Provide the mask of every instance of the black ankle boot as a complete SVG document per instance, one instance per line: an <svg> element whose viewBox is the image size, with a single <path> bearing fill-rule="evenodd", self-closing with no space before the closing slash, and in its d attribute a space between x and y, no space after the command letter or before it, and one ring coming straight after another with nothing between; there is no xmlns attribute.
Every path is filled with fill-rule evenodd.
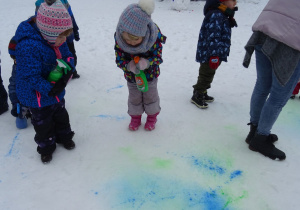
<svg viewBox="0 0 300 210"><path fill-rule="evenodd" d="M250 130L248 135L245 140L246 143L249 144L250 144L251 140L254 136L256 132L258 126L253 125L251 122L246 125L250 125ZM272 142L270 143L274 143L274 142L278 141L278 136L275 134L270 134L268 140Z"/></svg>
<svg viewBox="0 0 300 210"><path fill-rule="evenodd" d="M52 154L41 154L41 161L44 163L49 163L52 159Z"/></svg>
<svg viewBox="0 0 300 210"><path fill-rule="evenodd" d="M198 107L203 109L208 108L208 104L205 101L205 97L204 93L199 93L196 91L194 91L194 93L191 99L191 102L197 106Z"/></svg>
<svg viewBox="0 0 300 210"><path fill-rule="evenodd" d="M269 136L261 135L256 133L254 137L251 141L249 145L249 148L250 150L258 152L274 160L277 158L280 160L284 160L286 157L285 153L282 151L276 148L269 139L270 138L270 134Z"/></svg>
<svg viewBox="0 0 300 210"><path fill-rule="evenodd" d="M63 145L65 149L70 150L71 150L75 148L75 144L73 140L72 139L74 136L75 134L72 130L71 132L65 135L57 137L56 139L56 143L61 144Z"/></svg>
<svg viewBox="0 0 300 210"><path fill-rule="evenodd" d="M214 97L210 96L209 97L206 91L204 94L204 98L205 102L208 102L209 103L214 101Z"/></svg>

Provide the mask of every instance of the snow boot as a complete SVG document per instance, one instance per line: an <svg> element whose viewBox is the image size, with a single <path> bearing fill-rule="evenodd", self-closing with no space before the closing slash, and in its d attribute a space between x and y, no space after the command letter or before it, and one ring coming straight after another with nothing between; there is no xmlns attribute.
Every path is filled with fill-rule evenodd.
<svg viewBox="0 0 300 210"><path fill-rule="evenodd" d="M248 144L250 144L251 141L253 137L254 137L257 130L257 128L258 126L253 125L251 122L246 125L250 125L250 130L248 136L246 138L245 142ZM275 134L270 134L268 140L272 143L273 143L277 141L278 141L278 136Z"/></svg>
<svg viewBox="0 0 300 210"><path fill-rule="evenodd" d="M43 148L38 146L37 149L37 151L40 155L41 153L41 161L46 164L47 163L49 163L52 159L52 155L56 148L56 144L55 143L51 145L49 145Z"/></svg>
<svg viewBox="0 0 300 210"><path fill-rule="evenodd" d="M155 125L157 121L157 116L159 113L159 112L153 115L148 115L147 118L144 128L149 131L151 131L155 129Z"/></svg>
<svg viewBox="0 0 300 210"><path fill-rule="evenodd" d="M76 70L73 72L72 79L79 79L80 77L80 76L77 72L77 70Z"/></svg>
<svg viewBox="0 0 300 210"><path fill-rule="evenodd" d="M61 144L63 145L65 149L70 150L74 149L75 147L75 143L72 139L74 136L75 134L72 130L71 132L65 135L57 137L56 139L56 143Z"/></svg>
<svg viewBox="0 0 300 210"><path fill-rule="evenodd" d="M209 103L214 101L214 97L210 96L208 96L207 91L204 93L204 98L205 102L208 102Z"/></svg>
<svg viewBox="0 0 300 210"><path fill-rule="evenodd" d="M141 119L142 115L130 115L131 117L131 121L129 125L129 130L134 131L138 130L138 129L141 124Z"/></svg>
<svg viewBox="0 0 300 210"><path fill-rule="evenodd" d="M206 102L205 98L205 94L203 93L199 93L196 91L194 91L194 93L191 99L191 103L195 104L197 107L203 109L208 108L208 104Z"/></svg>
<svg viewBox="0 0 300 210"><path fill-rule="evenodd" d="M41 160L44 164L49 163L52 159L52 154L42 154L41 156Z"/></svg>
<svg viewBox="0 0 300 210"><path fill-rule="evenodd" d="M293 93L291 97L289 98L294 99L295 99L295 95Z"/></svg>
<svg viewBox="0 0 300 210"><path fill-rule="evenodd" d="M280 160L284 160L286 157L285 153L282 151L276 148L269 139L270 138L270 134L269 136L261 135L256 133L254 137L251 141L249 145L249 148L250 150L258 152L274 160L277 158Z"/></svg>

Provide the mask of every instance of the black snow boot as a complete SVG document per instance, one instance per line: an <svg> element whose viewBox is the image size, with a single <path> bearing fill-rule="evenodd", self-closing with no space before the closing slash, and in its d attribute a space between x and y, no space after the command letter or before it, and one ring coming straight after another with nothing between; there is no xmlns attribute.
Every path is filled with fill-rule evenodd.
<svg viewBox="0 0 300 210"><path fill-rule="evenodd" d="M252 138L254 137L258 126L253 125L251 122L246 125L250 125L250 131L247 137L246 138L245 142L248 144L250 144ZM270 134L268 140L272 142L270 143L273 143L277 141L278 141L278 136L275 134Z"/></svg>
<svg viewBox="0 0 300 210"><path fill-rule="evenodd" d="M71 132L66 135L61 136L58 138L57 136L56 141L56 143L61 144L63 144L64 148L68 150L71 150L75 148L75 143L72 139L75 134L72 130Z"/></svg>
<svg viewBox="0 0 300 210"><path fill-rule="evenodd" d="M208 102L209 103L214 101L214 97L210 96L208 96L207 91L204 93L204 98L205 102Z"/></svg>
<svg viewBox="0 0 300 210"><path fill-rule="evenodd" d="M46 146L47 147L42 148L38 146L37 149L37 151L40 155L41 153L41 161L46 164L47 163L49 163L52 159L52 155L56 148L56 144L54 142L54 144Z"/></svg>
<svg viewBox="0 0 300 210"><path fill-rule="evenodd" d="M77 72L77 71L76 69L73 73L72 79L76 79L80 78L80 76Z"/></svg>
<svg viewBox="0 0 300 210"><path fill-rule="evenodd" d="M49 163L52 159L52 154L42 154L41 156L41 160L44 164Z"/></svg>
<svg viewBox="0 0 300 210"><path fill-rule="evenodd" d="M277 158L280 160L284 160L286 157L285 153L282 151L276 148L269 139L270 138L270 134L269 136L261 135L256 133L254 137L251 141L249 145L249 148L250 150L258 152L274 160Z"/></svg>
<svg viewBox="0 0 300 210"><path fill-rule="evenodd" d="M194 93L191 99L191 103L195 104L198 107L203 109L208 108L208 105L205 101L205 97L204 93L199 93L196 91L194 91Z"/></svg>

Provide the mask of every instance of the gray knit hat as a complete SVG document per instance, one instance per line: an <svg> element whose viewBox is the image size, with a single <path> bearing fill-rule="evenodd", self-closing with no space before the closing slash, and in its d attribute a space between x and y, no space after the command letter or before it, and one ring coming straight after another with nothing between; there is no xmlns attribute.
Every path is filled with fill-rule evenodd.
<svg viewBox="0 0 300 210"><path fill-rule="evenodd" d="M148 24L153 21L151 19L151 14L153 13L154 9L154 0L140 0L138 4L132 4L127 7L120 16L118 26L117 26L120 31L129 33L136 36L143 37L145 36L148 29Z"/></svg>

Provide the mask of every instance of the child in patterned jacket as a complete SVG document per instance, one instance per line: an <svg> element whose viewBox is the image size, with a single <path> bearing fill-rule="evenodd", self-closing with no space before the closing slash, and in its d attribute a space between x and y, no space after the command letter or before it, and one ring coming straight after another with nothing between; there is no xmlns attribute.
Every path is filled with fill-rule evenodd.
<svg viewBox="0 0 300 210"><path fill-rule="evenodd" d="M227 62L227 56L229 56L230 47L231 43L231 27L237 27L237 25L234 18L234 14L237 9L236 4L236 0L207 0L204 9L204 13L205 17L202 24L200 32L198 41L196 57L196 61L200 63L199 74L197 82L193 87L194 88L193 93L191 100L197 107L202 108L208 108L208 104L205 102L213 102L215 98L208 96L207 91L211 86L215 73L222 61Z"/></svg>
<svg viewBox="0 0 300 210"><path fill-rule="evenodd" d="M154 0L140 0L138 4L132 4L127 7L120 16L115 35L115 50L117 66L123 70L129 91L128 104L128 113L131 117L131 121L128 128L133 131L137 131L141 123L141 118L144 111L148 116L144 128L149 131L155 129L155 125L157 120L157 116L161 109L157 86L158 78L160 71L159 65L163 62L162 57L162 46L165 42L166 38L160 31L157 25L152 21L151 16L154 10ZM144 71L148 84L148 92L143 92L139 91L136 84L135 74L139 74L140 70ZM134 59L137 55L140 58L137 64Z"/></svg>

